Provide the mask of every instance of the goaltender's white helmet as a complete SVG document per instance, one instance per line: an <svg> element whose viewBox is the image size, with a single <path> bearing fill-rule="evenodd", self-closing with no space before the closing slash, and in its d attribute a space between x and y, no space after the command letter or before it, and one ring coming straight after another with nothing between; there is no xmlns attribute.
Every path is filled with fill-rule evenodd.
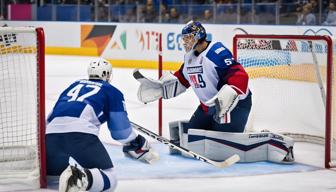
<svg viewBox="0 0 336 192"><path fill-rule="evenodd" d="M108 81L112 80L112 64L106 60L102 58L98 58L91 61L88 67L88 73L89 79L99 79L110 82Z"/></svg>

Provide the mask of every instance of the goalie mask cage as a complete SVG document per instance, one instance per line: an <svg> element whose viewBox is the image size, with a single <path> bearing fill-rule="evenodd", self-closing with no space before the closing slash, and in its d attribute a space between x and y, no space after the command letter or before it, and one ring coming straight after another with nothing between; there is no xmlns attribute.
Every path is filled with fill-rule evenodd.
<svg viewBox="0 0 336 192"><path fill-rule="evenodd" d="M44 63L44 33L42 28L20 27L1 27L0 30L0 171L0 185L10 189L34 189L42 187L46 187L45 146L44 138L45 136L45 112Z"/></svg>
<svg viewBox="0 0 336 192"><path fill-rule="evenodd" d="M253 105L251 111L250 118L246 129L252 131L268 130L285 134L290 136L297 141L303 141L317 143L325 145L325 167L330 168L336 166L335 138L336 118L335 71L333 68L333 44L332 39L328 36L273 35L235 35L233 42L233 52L235 59L243 65L248 73L250 78L249 86L252 92Z"/></svg>

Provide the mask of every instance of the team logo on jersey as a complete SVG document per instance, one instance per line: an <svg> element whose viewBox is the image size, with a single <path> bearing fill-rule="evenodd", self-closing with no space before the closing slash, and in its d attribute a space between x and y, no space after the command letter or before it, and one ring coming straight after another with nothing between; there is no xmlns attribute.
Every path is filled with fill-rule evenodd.
<svg viewBox="0 0 336 192"><path fill-rule="evenodd" d="M203 67L201 66L196 66L194 67L187 67L187 73L190 74L203 73Z"/></svg>

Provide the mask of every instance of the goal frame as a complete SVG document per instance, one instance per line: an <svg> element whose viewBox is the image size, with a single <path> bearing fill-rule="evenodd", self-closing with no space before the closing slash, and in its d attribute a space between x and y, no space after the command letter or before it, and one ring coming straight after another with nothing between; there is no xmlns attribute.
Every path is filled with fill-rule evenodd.
<svg viewBox="0 0 336 192"><path fill-rule="evenodd" d="M39 135L38 142L40 153L40 187L42 188L46 188L47 186L46 167L46 158L45 135L45 126L46 128L45 121L45 36L43 28L38 27L38 28L34 29L36 30L37 40L37 62L38 68L37 66L38 73L37 71L38 79L38 84L37 88L38 88L37 94L39 95L38 98L38 104L39 102L38 111L38 116L39 120L38 121Z"/></svg>
<svg viewBox="0 0 336 192"><path fill-rule="evenodd" d="M327 47L327 68L326 91L326 96L325 101L326 105L325 110L325 142L324 140L325 148L325 159L324 164L325 168L330 168L334 166L331 163L331 156L332 134L332 73L333 68L332 63L333 45L332 40L330 36L323 36L315 35L317 36L305 35L285 35L263 34L236 34L233 39L233 46L232 48L233 52L233 56L237 61L237 55L238 39L245 38L251 38L256 39L260 38L267 39L285 39L318 40L322 40L326 42L328 46Z"/></svg>
<svg viewBox="0 0 336 192"><path fill-rule="evenodd" d="M4 27L0 29L0 32L5 33L16 33L20 34L29 33L36 35L36 59L35 63L36 67L36 90L34 90L36 94L37 102L36 100L37 105L36 118L36 125L37 143L36 150L38 150L37 157L39 161L39 167L37 168L39 172L39 186L35 187L45 188L47 187L46 166L46 158L45 135L45 125L46 127L45 118L45 35L43 27Z"/></svg>

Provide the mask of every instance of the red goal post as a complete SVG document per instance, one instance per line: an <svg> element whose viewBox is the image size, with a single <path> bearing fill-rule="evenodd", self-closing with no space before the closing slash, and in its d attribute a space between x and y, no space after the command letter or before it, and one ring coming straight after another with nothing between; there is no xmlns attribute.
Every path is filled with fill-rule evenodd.
<svg viewBox="0 0 336 192"><path fill-rule="evenodd" d="M43 188L47 187L46 174L45 149L45 38L43 28L23 27L1 27L0 30L0 138L0 185L12 190L16 189L21 190Z"/></svg>
<svg viewBox="0 0 336 192"><path fill-rule="evenodd" d="M247 71L250 77L250 85L253 95L253 104L247 129L252 131L264 129L272 131L281 132L292 137L297 141L304 141L324 144L325 148L325 167L328 168L336 166L336 152L335 148L336 130L336 97L335 70L333 64L333 49L334 45L332 39L328 36L285 35L272 35L240 34L233 37L233 52L235 59L243 65Z"/></svg>

